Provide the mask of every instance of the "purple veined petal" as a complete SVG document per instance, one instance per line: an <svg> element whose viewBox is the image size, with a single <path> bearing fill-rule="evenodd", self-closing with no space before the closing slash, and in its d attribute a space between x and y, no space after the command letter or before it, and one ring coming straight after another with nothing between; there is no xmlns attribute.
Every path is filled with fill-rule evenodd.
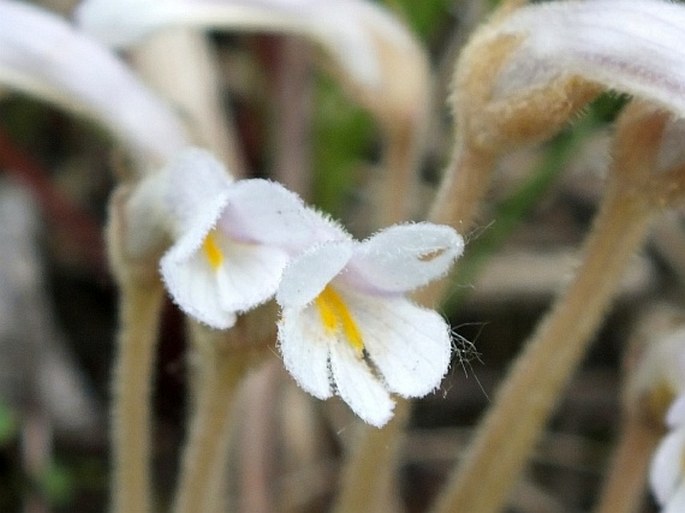
<svg viewBox="0 0 685 513"><path fill-rule="evenodd" d="M532 5L519 9L492 29L491 38L506 35L522 36L522 40L500 75L496 97L502 97L547 81L556 76L578 76L616 90L658 103L685 117L685 49L682 44L685 34L685 5L659 0L603 0L581 1L571 0Z"/></svg>
<svg viewBox="0 0 685 513"><path fill-rule="evenodd" d="M332 396L333 392L329 367L329 357L330 345L334 342L327 333L316 309L310 306L305 308L284 308L281 319L278 324L278 344L286 370L291 374L299 386L315 397L321 399L326 399Z"/></svg>
<svg viewBox="0 0 685 513"><path fill-rule="evenodd" d="M58 105L73 112L93 119L123 140L139 157L156 164L170 158L179 148L187 144L187 136L184 129L172 111L137 79L135 75L114 55L91 38L75 29L58 16L24 2L0 0L0 82L10 87Z"/></svg>
<svg viewBox="0 0 685 513"><path fill-rule="evenodd" d="M357 246L348 268L348 273L340 278L362 290L382 294L399 294L413 290L445 275L456 258L462 254L464 246L463 238L451 227L426 223L397 225L384 229Z"/></svg>
<svg viewBox="0 0 685 513"><path fill-rule="evenodd" d="M338 395L348 404L354 413L367 423L376 427L381 427L389 421L393 413L394 403L385 387L373 373L364 361L358 357L354 349L348 343L338 343L331 346L330 358L331 368Z"/></svg>
<svg viewBox="0 0 685 513"><path fill-rule="evenodd" d="M389 390L404 397L423 397L437 388L448 370L451 356L451 340L448 324L437 312L417 306L404 298L386 298L350 293L341 288L339 292L344 298L351 314L361 332L365 348L371 360L382 375Z"/></svg>

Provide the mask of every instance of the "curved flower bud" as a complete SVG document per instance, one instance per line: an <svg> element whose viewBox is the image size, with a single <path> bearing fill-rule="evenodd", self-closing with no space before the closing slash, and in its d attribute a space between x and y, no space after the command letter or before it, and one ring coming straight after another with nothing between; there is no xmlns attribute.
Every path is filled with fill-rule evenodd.
<svg viewBox="0 0 685 513"><path fill-rule="evenodd" d="M463 130L477 146L490 151L501 151L518 144L535 142L552 136L601 89L610 89L628 93L663 106L681 116L685 115L685 56L681 53L682 40L685 35L685 7L679 4L658 0L610 0L578 1L572 0L531 5L499 16L476 33L460 58L455 77L454 109L459 122L466 125Z"/></svg>
<svg viewBox="0 0 685 513"><path fill-rule="evenodd" d="M91 38L75 30L60 17L24 2L0 0L0 83L58 105L75 113L87 116L103 125L125 141L139 156L157 163L165 161L187 142L185 131L173 112L139 81L135 75L114 55Z"/></svg>
<svg viewBox="0 0 685 513"><path fill-rule="evenodd" d="M390 392L405 397L422 397L437 387L448 369L451 351L449 327L443 318L435 311L416 306L405 294L445 274L453 262L463 251L463 239L452 228L426 223L392 226L362 242L343 240L319 244L294 260L285 270L276 297L282 308L278 339L285 366L304 390L318 398L325 399L336 393L367 423L380 427L391 418L394 405Z"/></svg>
<svg viewBox="0 0 685 513"><path fill-rule="evenodd" d="M317 242L332 240L349 240L344 230L314 210L307 208L299 197L275 182L259 179L233 181L225 169L211 154L199 149L188 149L159 173L143 182L129 200L130 217L154 228L137 227L137 240L130 240L131 252L138 253L146 251L153 233L161 232L153 227L162 227L176 240L162 258L160 266L163 279L173 299L185 312L212 327L222 329L233 326L236 312L244 312L268 300L276 291L285 265L291 258Z"/></svg>

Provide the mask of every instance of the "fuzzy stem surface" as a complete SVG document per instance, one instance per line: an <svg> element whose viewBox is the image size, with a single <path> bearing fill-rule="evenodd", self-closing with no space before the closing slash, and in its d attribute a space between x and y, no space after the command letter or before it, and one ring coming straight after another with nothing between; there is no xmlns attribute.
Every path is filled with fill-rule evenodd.
<svg viewBox="0 0 685 513"><path fill-rule="evenodd" d="M231 411L239 384L247 371L253 358L249 350L228 350L211 341L201 349L201 371L197 377L195 405L189 430L189 437L183 452L179 482L172 512L177 513L203 513L217 510L217 501L224 502L217 490L222 490L221 481L226 475L225 470L229 453L228 448L230 440Z"/></svg>
<svg viewBox="0 0 685 513"><path fill-rule="evenodd" d="M572 283L543 321L510 372L480 427L458 470L433 509L433 513L494 513L501 510L549 416L556 400L583 356L593 334L601 322L619 283L621 275L635 249L641 244L647 228L651 210L649 202L637 189L626 190L613 180L585 248L585 257Z"/></svg>
<svg viewBox="0 0 685 513"><path fill-rule="evenodd" d="M118 340L118 354L114 372L113 399L112 451L113 455L112 513L151 512L151 485L150 470L151 448L151 391L160 311L163 300L163 291L160 281L154 277L140 279L136 275L121 278L120 307L121 325Z"/></svg>
<svg viewBox="0 0 685 513"><path fill-rule="evenodd" d="M622 430L608 470L608 477L603 487L596 509L596 513L636 513L640 510L645 497L646 489L647 475L652 456L663 434L663 427L659 427L634 414L629 414L624 421Z"/></svg>

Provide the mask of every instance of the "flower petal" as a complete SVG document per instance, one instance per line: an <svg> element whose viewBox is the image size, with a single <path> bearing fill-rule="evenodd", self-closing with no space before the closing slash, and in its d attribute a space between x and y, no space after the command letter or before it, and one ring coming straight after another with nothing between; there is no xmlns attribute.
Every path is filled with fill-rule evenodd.
<svg viewBox="0 0 685 513"><path fill-rule="evenodd" d="M260 245L242 244L232 240L228 240L222 245L225 261L217 271L217 278L219 282L220 302L223 309L230 311L246 311L270 299L276 291L280 282L282 272L288 260L288 254L277 247Z"/></svg>
<svg viewBox="0 0 685 513"><path fill-rule="evenodd" d="M219 283L216 276L216 272L207 265L204 255L197 251L190 255L185 255L186 246L174 246L161 260L161 272L168 291L176 304L186 313L213 328L220 329L230 328L235 323L236 317L235 312L224 309L219 300L220 296Z"/></svg>
<svg viewBox="0 0 685 513"><path fill-rule="evenodd" d="M237 181L231 188L228 202L219 222L220 228L237 239L247 242L257 242L281 247L293 253L299 253L308 248L314 243L329 240L348 239L349 235L337 224L322 214L306 206L299 196L275 182L261 179Z"/></svg>
<svg viewBox="0 0 685 513"><path fill-rule="evenodd" d="M559 75L572 75L603 84L607 87L657 102L678 113L680 117L685 116L685 54L682 50L682 41L685 36L685 7L678 3L648 0L594 0L590 1L563 1L531 5L517 10L492 32L493 37L509 34L526 36L513 59L508 62L499 79L500 89L498 98L537 85Z"/></svg>
<svg viewBox="0 0 685 513"><path fill-rule="evenodd" d="M664 505L668 503L678 487L683 481L683 470L682 466L683 456L683 451L685 448L685 429L677 429L666 436L659 445L654 455L651 466L650 473L650 481L651 487L656 498L660 504Z"/></svg>
<svg viewBox="0 0 685 513"><path fill-rule="evenodd" d="M682 513L685 509L685 482L681 481L673 495L666 506L662 511L662 513Z"/></svg>
<svg viewBox="0 0 685 513"><path fill-rule="evenodd" d="M179 152L169 164L163 169L157 182L161 182L160 186L165 192L163 200L165 208L175 220L177 233L195 230L203 231L197 246L207 233L217 222L221 214L225 209L230 197L229 189L232 185L233 178L223 165L210 152L197 148L190 147Z"/></svg>
<svg viewBox="0 0 685 513"><path fill-rule="evenodd" d="M338 394L362 420L376 427L381 427L387 423L392 416L394 404L383 384L373 374L365 362L359 358L352 346L341 340L331 345L330 359L332 372Z"/></svg>
<svg viewBox="0 0 685 513"><path fill-rule="evenodd" d="M307 392L320 399L325 399L332 396L331 378L329 367L329 348L332 341L329 335L327 335L315 309L310 307L305 309L291 308L284 308L278 327L278 334L279 346L285 367L299 385Z"/></svg>
<svg viewBox="0 0 685 513"><path fill-rule="evenodd" d="M401 293L415 289L445 274L453 262L463 251L464 244L461 236L450 227L428 223L418 223L392 226L381 231L362 243L356 248L349 266L349 273L342 278L360 289L378 293Z"/></svg>
<svg viewBox="0 0 685 513"><path fill-rule="evenodd" d="M78 114L84 114L100 123L123 139L130 147L146 158L161 162L172 156L178 149L187 143L187 135L179 120L170 109L151 92L117 57L91 38L79 32L58 16L27 3L5 0L0 3L0 82L58 105Z"/></svg>
<svg viewBox="0 0 685 513"><path fill-rule="evenodd" d="M348 240L343 241L330 241L315 246L290 262L284 271L279 288L276 294L276 300L283 307L295 307L302 308L313 300L325 287L345 267L353 253L354 243Z"/></svg>
<svg viewBox="0 0 685 513"><path fill-rule="evenodd" d="M419 307L404 298L384 298L351 293L347 290L340 290L362 335L363 341L370 358L382 375L389 390L405 397L422 397L437 388L449 367L451 355L451 342L449 327L444 319L435 311Z"/></svg>

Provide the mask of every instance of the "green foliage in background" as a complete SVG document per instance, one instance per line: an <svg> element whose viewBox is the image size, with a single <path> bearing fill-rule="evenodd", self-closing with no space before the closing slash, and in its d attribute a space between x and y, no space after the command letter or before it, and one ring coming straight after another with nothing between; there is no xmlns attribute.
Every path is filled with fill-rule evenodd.
<svg viewBox="0 0 685 513"><path fill-rule="evenodd" d="M435 36L438 27L440 27L450 19L446 16L454 4L454 0L385 0L384 3L392 10L402 17L413 30L423 41L428 42Z"/></svg>
<svg viewBox="0 0 685 513"><path fill-rule="evenodd" d="M368 157L374 144L375 127L369 114L350 101L332 78L320 75L317 82L316 97L316 106L313 123L314 139L313 172L314 183L313 187L314 201L318 207L336 217L342 217L346 201L361 178L358 173L362 160Z"/></svg>
<svg viewBox="0 0 685 513"><path fill-rule="evenodd" d="M17 436L18 428L17 418L13 410L8 405L1 401L0 402L0 446L5 445L11 441Z"/></svg>

